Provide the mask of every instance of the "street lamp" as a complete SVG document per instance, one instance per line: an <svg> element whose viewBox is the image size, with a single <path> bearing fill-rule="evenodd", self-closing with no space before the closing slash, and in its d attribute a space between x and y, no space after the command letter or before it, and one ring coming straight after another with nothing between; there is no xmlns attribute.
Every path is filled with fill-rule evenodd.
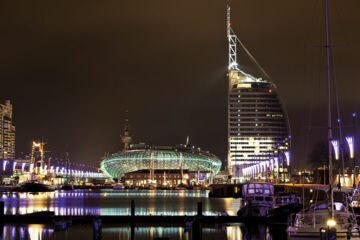
<svg viewBox="0 0 360 240"><path fill-rule="evenodd" d="M331 139L331 143L333 147L335 156L335 160L339 160L339 140L334 140L336 139L332 140ZM340 168L337 169L339 169L338 176L339 174L338 181L338 188L341 189L341 181ZM330 172L329 174L331 174Z"/></svg>
<svg viewBox="0 0 360 240"><path fill-rule="evenodd" d="M355 168L356 162L355 164L354 149L354 137L352 136L348 136L347 135L346 140L348 144L350 156L350 159L354 160L353 161L354 172L353 177L353 188L355 188L356 187L355 180L356 169Z"/></svg>
<svg viewBox="0 0 360 240"><path fill-rule="evenodd" d="M6 169L6 166L8 162L9 161L5 160L3 162L3 171L7 170Z"/></svg>
<svg viewBox="0 0 360 240"><path fill-rule="evenodd" d="M290 151L285 151L284 154L286 159L287 165L288 176L289 182L291 178L290 174L291 170L290 165Z"/></svg>

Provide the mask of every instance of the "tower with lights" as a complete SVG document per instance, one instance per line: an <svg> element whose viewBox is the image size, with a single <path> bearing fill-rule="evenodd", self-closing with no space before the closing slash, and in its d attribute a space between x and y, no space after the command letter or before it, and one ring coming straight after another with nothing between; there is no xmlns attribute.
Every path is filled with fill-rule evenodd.
<svg viewBox="0 0 360 240"><path fill-rule="evenodd" d="M12 105L10 101L11 100L6 100L4 104L0 104L0 158L3 159L15 159L15 127L13 123L13 118Z"/></svg>
<svg viewBox="0 0 360 240"><path fill-rule="evenodd" d="M227 168L228 170L229 182L240 182L245 180L242 174L242 169L249 166L256 164L274 157L284 158L281 170L284 178L285 173L288 169L289 163L283 155L289 147L290 129L287 115L285 111L277 90L276 85L268 80L258 78L246 73L240 69L237 61L237 45L239 44L268 79L270 78L238 38L231 27L230 14L230 6L227 6L227 34L229 46L228 67L229 90L228 91L228 163ZM279 172L278 176L282 175Z"/></svg>
<svg viewBox="0 0 360 240"><path fill-rule="evenodd" d="M124 145L124 151L125 151L129 150L130 146L131 141L132 143L132 138L130 134L130 126L128 116L128 110L125 111L126 115L124 122L125 122L124 131L123 135L121 135L122 142Z"/></svg>

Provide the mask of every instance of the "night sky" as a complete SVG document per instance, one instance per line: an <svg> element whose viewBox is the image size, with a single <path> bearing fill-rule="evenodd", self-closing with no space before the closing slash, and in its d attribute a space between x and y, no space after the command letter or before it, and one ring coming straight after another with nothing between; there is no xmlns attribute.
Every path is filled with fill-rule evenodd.
<svg viewBox="0 0 360 240"><path fill-rule="evenodd" d="M31 140L42 138L47 141L47 149L57 156L63 156L67 148L72 161L93 164L97 164L105 152L115 153L122 148L120 137L125 116L124 111L128 109L132 132L135 141L158 145L183 144L189 134L191 143L214 153L225 160L227 148L227 76L226 1L212 1L143 1L1 1L0 6L0 95L1 99L10 98L13 102L17 153L31 151ZM232 26L239 37L276 83L289 115L292 131L294 165L305 166L308 153L316 142L326 138L326 97L325 52L320 46L324 44L323 0L290 1L286 0L239 0L231 2L232 12ZM358 0L337 1L330 0L330 14L340 103L344 126L351 125L351 112L360 112L360 84L358 76L360 49L360 4ZM243 52L239 50L239 62L243 70L260 77L261 73ZM345 135L352 127L344 127Z"/></svg>

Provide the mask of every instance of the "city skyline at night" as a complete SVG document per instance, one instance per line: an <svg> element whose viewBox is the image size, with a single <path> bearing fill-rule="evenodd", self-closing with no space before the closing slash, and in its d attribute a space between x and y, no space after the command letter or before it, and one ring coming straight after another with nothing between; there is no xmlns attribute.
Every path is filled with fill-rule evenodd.
<svg viewBox="0 0 360 240"><path fill-rule="evenodd" d="M150 142L156 145L181 143L184 136L189 135L193 142L218 156L224 161L227 157L227 42L225 25L226 17L226 7L224 2L178 2L174 4L159 2L120 3L112 1L105 4L87 3L64 3L58 7L48 1L36 4L24 3L19 6L10 2L2 3L0 28L2 33L0 63L0 76L3 81L0 96L4 99L8 98L12 101L17 134L16 143L18 152L31 150L31 140L45 138L55 155L62 156L68 149L74 162L98 163L104 152L116 152L119 148L124 110L129 108L135 142ZM292 131L294 165L305 163L312 148L319 140L327 138L321 126L326 126L326 89L323 55L324 49L320 47L323 43L323 7L320 1L305 1L293 3L281 0L270 3L253 1L232 2L232 23L238 36L267 71L278 88L289 114ZM360 34L352 28L360 20L356 11L358 4L355 0L347 2L346 11L343 3L330 1L333 40L335 48L337 79L345 134L353 129L345 127L351 120L351 112L360 112L357 94L358 82L354 81L356 74L356 57L360 51L359 45ZM256 77L264 77L249 60L243 52L239 52L239 64L243 70Z"/></svg>

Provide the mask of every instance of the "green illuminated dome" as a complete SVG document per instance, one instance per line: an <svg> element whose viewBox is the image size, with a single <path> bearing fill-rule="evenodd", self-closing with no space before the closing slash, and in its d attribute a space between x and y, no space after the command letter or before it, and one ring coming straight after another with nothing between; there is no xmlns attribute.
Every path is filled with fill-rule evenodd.
<svg viewBox="0 0 360 240"><path fill-rule="evenodd" d="M132 149L132 150L116 153L104 159L101 163L101 168L104 174L114 178L119 178L123 177L125 173L137 171L137 170L150 169L152 158L154 161L154 169L157 170L180 169L182 164L184 170L193 171L212 172L217 175L221 167L221 162L219 158L212 154L192 148L174 148L170 147L162 148L154 148Z"/></svg>

